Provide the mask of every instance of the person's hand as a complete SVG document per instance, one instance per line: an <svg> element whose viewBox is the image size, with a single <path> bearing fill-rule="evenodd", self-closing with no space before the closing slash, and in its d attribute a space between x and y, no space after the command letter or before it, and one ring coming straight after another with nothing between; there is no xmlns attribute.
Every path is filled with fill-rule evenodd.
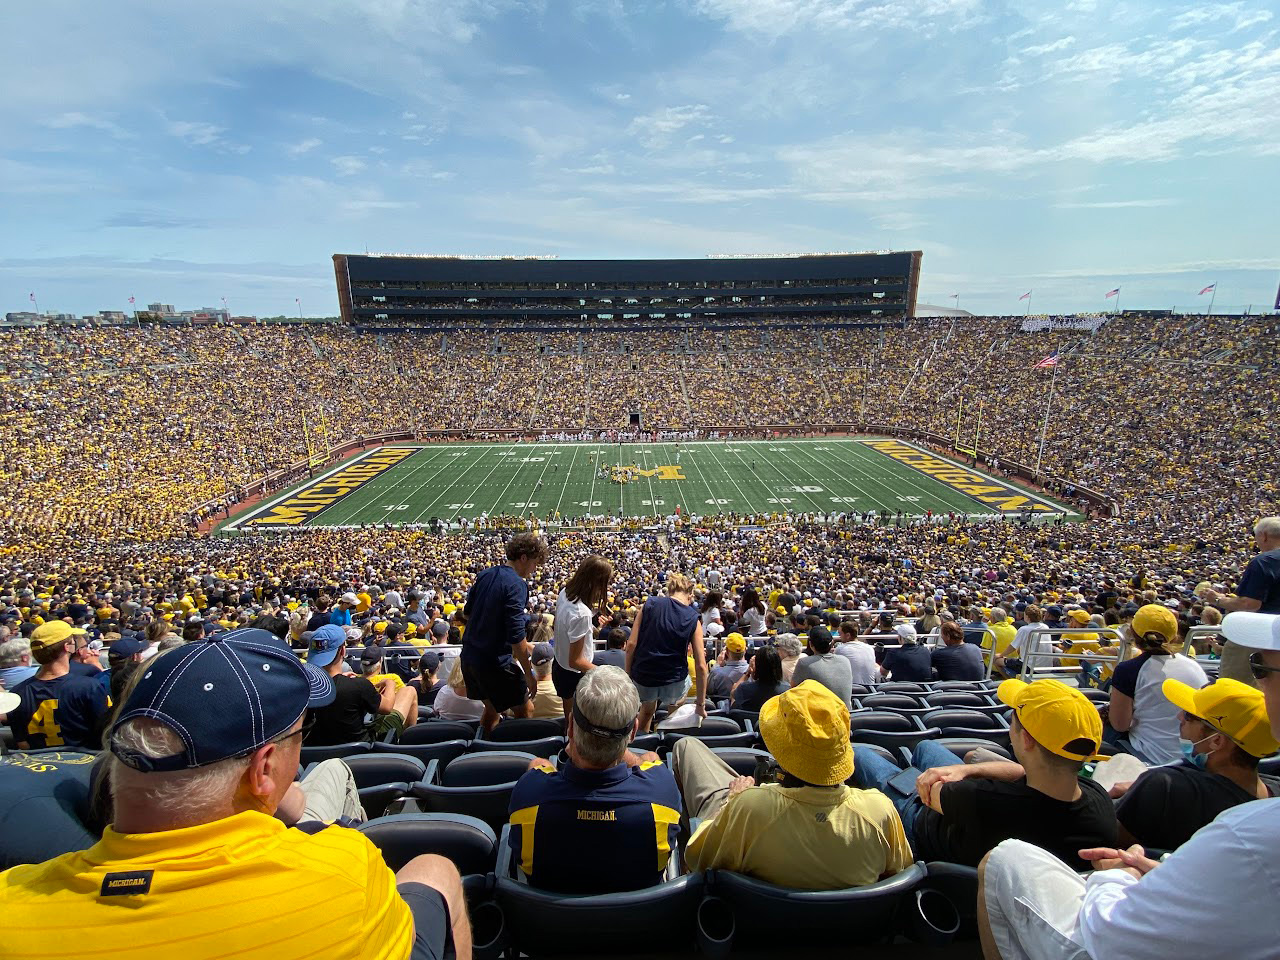
<svg viewBox="0 0 1280 960"><path fill-rule="evenodd" d="M965 764L955 764L931 768L922 772L917 779L916 786L921 800L927 805L931 796L934 785L939 783L958 782L966 778L968 772Z"/></svg>
<svg viewBox="0 0 1280 960"><path fill-rule="evenodd" d="M1114 799L1119 799L1125 795L1132 785L1133 781L1126 782L1117 782L1109 789L1108 794L1109 798Z"/></svg>
<svg viewBox="0 0 1280 960"><path fill-rule="evenodd" d="M547 758L535 757L529 764L529 769L532 770L536 769L548 772L556 772L556 768Z"/></svg>
<svg viewBox="0 0 1280 960"><path fill-rule="evenodd" d="M391 677L387 677L379 682L378 686L379 692L384 692L389 689L394 691L394 681Z"/></svg>
<svg viewBox="0 0 1280 960"><path fill-rule="evenodd" d="M1110 848L1088 848L1079 851L1079 856L1083 859L1091 862L1095 870L1121 869L1138 879L1158 867L1160 862L1146 857L1144 848L1140 845L1135 844L1125 850Z"/></svg>
<svg viewBox="0 0 1280 960"><path fill-rule="evenodd" d="M696 705L695 712L696 716L705 720L708 714L705 701Z"/></svg>
<svg viewBox="0 0 1280 960"><path fill-rule="evenodd" d="M733 779L729 786L728 798L731 799L745 790L752 787L756 786L754 778L750 776L740 776Z"/></svg>
<svg viewBox="0 0 1280 960"><path fill-rule="evenodd" d="M657 752L651 751L646 751L637 758L639 764L652 763L657 763L662 761Z"/></svg>
<svg viewBox="0 0 1280 960"><path fill-rule="evenodd" d="M538 683L536 675L531 674L526 676L528 690L530 697L536 696L537 692Z"/></svg>

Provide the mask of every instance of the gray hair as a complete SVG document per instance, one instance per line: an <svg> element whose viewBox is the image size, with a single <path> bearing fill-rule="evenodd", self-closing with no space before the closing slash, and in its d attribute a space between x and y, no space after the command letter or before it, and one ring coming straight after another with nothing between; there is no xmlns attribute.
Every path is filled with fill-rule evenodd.
<svg viewBox="0 0 1280 960"><path fill-rule="evenodd" d="M776 637L774 641L774 645L783 659L791 659L798 658L803 650L802 645L798 637L793 634L784 634Z"/></svg>
<svg viewBox="0 0 1280 960"><path fill-rule="evenodd" d="M155 814L174 816L181 810L183 822L195 823L206 822L205 815L225 810L250 762L248 758L232 758L197 768L167 772L140 772L126 765L113 756L111 760L110 785L114 809L118 810L126 805ZM151 758L168 757L183 751L186 747L177 732L165 723L149 718L138 717L126 721L111 737L112 744Z"/></svg>
<svg viewBox="0 0 1280 960"><path fill-rule="evenodd" d="M587 720L602 727L617 729L632 724L640 711L640 700L633 681L620 667L602 666L586 672L575 691L574 704ZM572 736L573 743L582 760L591 766L602 767L616 764L626 750L630 736L619 739L606 738L588 732L574 724Z"/></svg>
<svg viewBox="0 0 1280 960"><path fill-rule="evenodd" d="M23 658L31 654L31 646L29 640L20 637L16 637L0 644L0 668L6 668L20 666Z"/></svg>
<svg viewBox="0 0 1280 960"><path fill-rule="evenodd" d="M1275 540L1280 539L1280 516L1271 516L1262 518L1258 521L1254 528L1254 532L1255 536L1260 536L1270 540Z"/></svg>

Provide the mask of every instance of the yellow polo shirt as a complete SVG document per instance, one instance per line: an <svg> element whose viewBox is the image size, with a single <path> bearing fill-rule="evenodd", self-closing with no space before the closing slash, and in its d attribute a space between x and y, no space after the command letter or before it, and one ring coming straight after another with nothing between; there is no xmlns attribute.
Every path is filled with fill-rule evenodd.
<svg viewBox="0 0 1280 960"><path fill-rule="evenodd" d="M215 958L404 960L410 956L414 935L413 920L378 849L358 831L332 826L312 836L284 826L280 821L257 812L245 812L209 824L151 834L120 834L108 827L101 841L86 850L61 856L42 864L19 866L0 874L0 913L4 918L3 956L8 960L90 960L126 956L148 960L203 960Z"/></svg>
<svg viewBox="0 0 1280 960"><path fill-rule="evenodd" d="M887 797L878 791L855 789L843 784L837 788L806 787L786 788L772 784L747 789L728 801L715 817L700 824L685 851L689 870L722 869L746 874L776 885L801 890L827 890L872 884L883 876L899 872L912 864L913 858L899 815Z"/></svg>
<svg viewBox="0 0 1280 960"><path fill-rule="evenodd" d="M1015 639L1017 630L1008 620L999 623L986 625L981 647L988 650L992 649L992 637L996 639L995 652L1001 656L1008 656L1010 647Z"/></svg>
<svg viewBox="0 0 1280 960"><path fill-rule="evenodd" d="M397 692L405 686L405 683L399 675L386 673L365 677L376 687L385 679L391 679L393 682L393 687Z"/></svg>

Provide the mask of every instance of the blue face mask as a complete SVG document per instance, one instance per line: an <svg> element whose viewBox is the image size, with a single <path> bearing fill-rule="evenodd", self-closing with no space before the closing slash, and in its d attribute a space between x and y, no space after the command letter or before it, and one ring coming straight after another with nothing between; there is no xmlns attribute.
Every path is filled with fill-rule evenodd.
<svg viewBox="0 0 1280 960"><path fill-rule="evenodd" d="M1208 754L1198 754L1194 752L1195 747L1209 738L1208 737L1195 742L1179 738L1179 744L1183 759L1201 769L1206 769Z"/></svg>

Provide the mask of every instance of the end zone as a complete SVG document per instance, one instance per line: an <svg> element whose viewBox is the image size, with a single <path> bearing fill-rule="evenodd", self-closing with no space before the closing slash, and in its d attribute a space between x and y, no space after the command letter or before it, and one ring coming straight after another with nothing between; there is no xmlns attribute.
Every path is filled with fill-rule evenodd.
<svg viewBox="0 0 1280 960"><path fill-rule="evenodd" d="M1063 513L1072 512L1063 506L1014 486L1007 482L975 471L909 443L893 439L861 440L861 442L896 461L912 468L992 509L1005 513L1021 513L1024 509L1036 514Z"/></svg>

